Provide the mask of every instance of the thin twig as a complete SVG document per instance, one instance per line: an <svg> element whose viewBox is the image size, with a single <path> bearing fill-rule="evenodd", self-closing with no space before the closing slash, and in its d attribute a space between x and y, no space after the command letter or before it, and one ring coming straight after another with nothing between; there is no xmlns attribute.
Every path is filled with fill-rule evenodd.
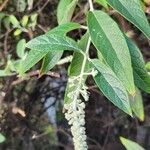
<svg viewBox="0 0 150 150"><path fill-rule="evenodd" d="M9 0L5 0L1 5L0 7L0 11L2 11L6 6Z"/></svg>
<svg viewBox="0 0 150 150"><path fill-rule="evenodd" d="M31 77L38 76L39 79L41 77L40 72L40 70L35 70L37 71L32 71L28 73L27 74L25 78L20 78L12 82L12 86L14 86L21 83L22 82L26 80L29 80ZM60 77L60 74L59 73L48 71L50 72L48 72L45 74L43 75L46 75L58 78Z"/></svg>

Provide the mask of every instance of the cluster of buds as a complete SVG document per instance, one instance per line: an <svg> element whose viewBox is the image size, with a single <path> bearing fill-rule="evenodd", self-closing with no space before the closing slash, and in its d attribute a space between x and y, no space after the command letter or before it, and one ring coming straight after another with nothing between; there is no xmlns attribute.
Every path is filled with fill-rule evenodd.
<svg viewBox="0 0 150 150"><path fill-rule="evenodd" d="M84 83L84 79L82 79L80 86L76 83L79 83L80 79L79 77L73 77L69 79L69 83L70 89L72 89L67 95L68 98L71 99L71 102L67 104L64 105L64 108L67 110L65 114L65 117L68 121L68 123L71 127L71 131L73 136L73 140L75 148L75 150L87 150L88 148L86 140L87 138L85 130L85 110L84 112L85 106L85 102L84 102L79 98L80 94L81 94L85 101L88 101L89 97L89 93L87 91L87 87Z"/></svg>
<svg viewBox="0 0 150 150"><path fill-rule="evenodd" d="M84 128L85 124L85 110L84 112L85 107L85 103L83 102L79 99L77 99L76 102L76 110L74 110L74 102L73 102L69 104L65 104L64 108L68 110L67 111L65 114L65 118L68 120L68 124L71 125L71 130L73 137L74 144L75 146L75 150L87 150L86 136L85 127Z"/></svg>

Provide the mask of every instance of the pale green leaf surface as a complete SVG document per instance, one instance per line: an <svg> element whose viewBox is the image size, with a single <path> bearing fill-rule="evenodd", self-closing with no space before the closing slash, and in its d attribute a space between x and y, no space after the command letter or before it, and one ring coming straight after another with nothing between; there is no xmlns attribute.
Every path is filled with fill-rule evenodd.
<svg viewBox="0 0 150 150"><path fill-rule="evenodd" d="M124 35L123 35L115 21L112 19L105 13L101 11L94 11L88 13L88 26L91 38L94 45L97 49L99 51L100 51L104 59L116 74L119 79L121 80L128 91L131 95L134 95L135 91L135 89L133 77L133 72L131 64L131 59L128 47L125 40Z"/></svg>
<svg viewBox="0 0 150 150"><path fill-rule="evenodd" d="M137 87L145 91L146 92L150 93L150 75L148 75L148 73L145 67L145 63L142 55L139 49L133 41L126 36L125 36L129 49L131 57L132 64L133 68L133 71L135 83Z"/></svg>
<svg viewBox="0 0 150 150"><path fill-rule="evenodd" d="M145 66L147 70L150 70L150 62L147 62Z"/></svg>
<svg viewBox="0 0 150 150"><path fill-rule="evenodd" d="M17 44L17 49L16 47L17 51L17 55L21 58L23 58L25 55L25 50L26 40L25 39L21 39Z"/></svg>
<svg viewBox="0 0 150 150"><path fill-rule="evenodd" d="M20 24L16 17L14 15L10 15L9 18L10 22L12 23L14 27L20 27Z"/></svg>
<svg viewBox="0 0 150 150"><path fill-rule="evenodd" d="M130 98L130 100L131 108L135 115L137 117L142 121L144 121L144 110L143 101L141 93L137 88L136 90L136 95L135 96Z"/></svg>
<svg viewBox="0 0 150 150"><path fill-rule="evenodd" d="M71 19L73 14L78 1L79 0L60 0L57 10L57 19L59 24L61 24L69 22Z"/></svg>
<svg viewBox="0 0 150 150"><path fill-rule="evenodd" d="M0 143L4 142L6 140L4 136L0 133Z"/></svg>
<svg viewBox="0 0 150 150"><path fill-rule="evenodd" d="M146 150L144 148L139 145L139 144L135 142L130 140L123 137L120 137L121 143L125 146L126 150Z"/></svg>
<svg viewBox="0 0 150 150"><path fill-rule="evenodd" d="M130 115L132 115L132 113L131 109L128 95L125 88L124 87L122 83L111 69L110 67L101 62L97 59L93 59L95 60L91 60L93 66L97 69L98 73L94 78L95 81L97 85L104 95L116 106L122 110L126 113Z"/></svg>
<svg viewBox="0 0 150 150"><path fill-rule="evenodd" d="M141 1L139 0L107 0L108 3L121 14L128 20L141 30L149 39L150 37L150 27L146 17L144 13L143 9L141 5Z"/></svg>

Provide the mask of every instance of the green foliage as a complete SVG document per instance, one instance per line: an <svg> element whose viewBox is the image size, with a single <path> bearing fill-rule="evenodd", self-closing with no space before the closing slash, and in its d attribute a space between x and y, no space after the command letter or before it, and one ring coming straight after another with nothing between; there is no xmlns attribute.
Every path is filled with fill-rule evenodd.
<svg viewBox="0 0 150 150"><path fill-rule="evenodd" d="M4 136L0 133L0 143L2 143L6 140Z"/></svg>
<svg viewBox="0 0 150 150"><path fill-rule="evenodd" d="M147 71L145 67L145 63L142 55L139 49L131 39L129 39L126 35L126 40L128 45L131 57L132 64L134 77L135 83L137 87L149 93L150 93L150 76Z"/></svg>
<svg viewBox="0 0 150 150"><path fill-rule="evenodd" d="M122 143L125 147L127 150L146 150L143 148L138 144L137 143L125 138L121 137L120 138L120 139Z"/></svg>
<svg viewBox="0 0 150 150"><path fill-rule="evenodd" d="M60 59L63 53L63 51L57 52L55 50L50 52L44 57L41 69L41 74L47 73L49 70L53 68ZM46 34L47 35L56 34L62 36L66 35L66 34L72 30L80 28L80 25L76 23L71 22L69 23L68 23L60 25L57 27L53 29L48 31Z"/></svg>
<svg viewBox="0 0 150 150"><path fill-rule="evenodd" d="M43 59L40 71L41 75L45 74L50 70L58 63L64 52L66 50L73 52L71 64L68 69L68 82L66 88L64 99L64 108L68 111L65 116L69 123L72 126L71 131L74 136L75 149L79 150L83 149L87 150L86 138L84 125L85 123L85 113L84 111L85 105L83 100L88 101L89 95L88 88L85 81L90 74L93 78L97 86L108 99L116 106L131 116L133 114L142 121L144 120L144 111L142 97L139 88L145 92L150 93L150 76L147 70L149 67L149 62L146 66L141 52L134 42L123 33L118 26L118 25L107 13L100 10L93 10L93 5L91 0L89 0L90 11L87 12L87 27L77 23L71 22L78 0L60 0L57 11L58 26L50 30L43 35L33 38L27 44L25 39L19 40L16 48L17 60L13 60L10 55L7 59L7 63L3 70L0 70L0 77L16 74L22 75L30 69L41 60ZM116 10L137 27L150 39L150 28L146 17L143 11L140 0L96 0L95 2L99 3L108 10L108 4L112 6ZM11 26L14 30L14 35L17 36L24 32L28 32L30 29L34 30L37 23L37 19L38 15L36 14L25 15L19 20L13 15L9 16L3 13L0 13L0 25L3 19L6 20L3 22L7 30ZM86 30L83 35L79 35L80 39L78 42L67 36L67 33L78 28ZM143 150L138 144L121 137L121 141L128 150L133 149ZM90 53L93 49L90 47L92 42L99 58L90 59ZM24 5L20 11L24 11L27 7ZM79 131L81 131L81 141L77 135L80 135ZM30 51L25 51L27 47Z"/></svg>
<svg viewBox="0 0 150 150"><path fill-rule="evenodd" d="M69 78L72 78L74 76L79 76L81 72L82 67L81 63L83 63L84 57L84 56L77 52L74 52L73 57L73 59L69 67L68 72ZM76 82L76 84L70 88L70 83L68 82L66 87L64 100L65 104L66 104L72 101L72 99L71 101L69 97L68 99L68 94L73 91L76 91L78 87L79 83L80 82ZM81 40L78 42L81 49L85 52L89 37L89 35L87 32L86 34L82 36ZM86 72L89 68L89 64L87 60L85 70ZM86 77L85 75L84 78L82 82L83 83L85 83Z"/></svg>
<svg viewBox="0 0 150 150"><path fill-rule="evenodd" d="M150 70L150 62L147 62L145 66L147 70Z"/></svg>
<svg viewBox="0 0 150 150"><path fill-rule="evenodd" d="M141 30L149 39L150 37L150 27L145 15L142 7L141 4L140 0L107 0L108 4L109 4L122 15L128 20Z"/></svg>
<svg viewBox="0 0 150 150"><path fill-rule="evenodd" d="M121 82L117 77L113 71L105 64L101 62L97 59L93 60L91 60L93 66L97 69L98 73L94 78L95 81L97 85L106 97L115 105L121 109L125 112L130 115L132 115L132 114L129 101L128 95L126 91L126 90Z"/></svg>
<svg viewBox="0 0 150 150"><path fill-rule="evenodd" d="M99 51L100 51L104 59L116 74L121 81L122 81L124 85L131 95L133 95L135 94L135 90L133 78L133 73L131 65L131 58L129 52L129 50L123 35L118 26L107 14L101 11L92 11L94 12L89 12L88 17L88 26L91 38L94 45L97 49Z"/></svg>
<svg viewBox="0 0 150 150"><path fill-rule="evenodd" d="M69 22L71 19L74 12L74 10L78 1L79 0L60 0L57 11L57 16L58 22L59 24L63 24Z"/></svg>
<svg viewBox="0 0 150 150"><path fill-rule="evenodd" d="M136 117L137 117L142 121L144 121L144 114L143 101L141 93L138 88L137 90L136 88L136 95L134 97L130 97L130 101L131 107Z"/></svg>
<svg viewBox="0 0 150 150"><path fill-rule="evenodd" d="M22 68L21 74L27 71L28 70L40 60L49 52L55 50L55 51L72 50L77 51L81 51L81 50L75 41L65 36L54 35L52 34L50 35L43 35L36 38L27 43L26 47L32 49L29 53L24 61Z"/></svg>

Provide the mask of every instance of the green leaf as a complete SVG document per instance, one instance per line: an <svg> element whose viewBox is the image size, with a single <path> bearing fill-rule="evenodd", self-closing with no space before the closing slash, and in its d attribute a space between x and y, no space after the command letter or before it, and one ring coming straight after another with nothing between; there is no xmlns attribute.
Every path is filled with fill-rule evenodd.
<svg viewBox="0 0 150 150"><path fill-rule="evenodd" d="M111 69L110 67L101 62L97 59L93 59L95 60L91 60L93 66L97 69L98 73L94 78L95 81L97 85L104 95L116 106L122 110L126 113L130 115L132 115L129 99L128 95L125 88L124 87L122 83Z"/></svg>
<svg viewBox="0 0 150 150"><path fill-rule="evenodd" d="M26 27L28 23L29 17L30 16L24 15L22 19L21 20L21 25L24 27Z"/></svg>
<svg viewBox="0 0 150 150"><path fill-rule="evenodd" d="M2 143L6 140L4 136L0 133L0 143Z"/></svg>
<svg viewBox="0 0 150 150"><path fill-rule="evenodd" d="M137 117L142 121L144 121L144 112L143 101L141 93L137 88L136 90L136 95L135 96L130 98L130 100L131 108L136 116Z"/></svg>
<svg viewBox="0 0 150 150"><path fill-rule="evenodd" d="M50 52L44 57L42 65L41 72L43 74L47 72L55 66L55 65L60 59L62 57L63 51L55 52L57 51L52 51ZM80 25L77 23L69 22L71 23L68 23L60 25L57 27L47 32L46 35L56 34L59 35L63 36L67 34L69 31L80 28Z"/></svg>
<svg viewBox="0 0 150 150"><path fill-rule="evenodd" d="M21 58L23 58L25 56L25 52L26 40L25 39L21 39L17 44L17 49L16 47L17 55Z"/></svg>
<svg viewBox="0 0 150 150"><path fill-rule="evenodd" d="M47 54L46 55L43 60L41 70L41 72L40 70L41 74L45 74L46 73L53 68L60 59L62 57L63 51L57 51L59 52L55 51L52 51Z"/></svg>
<svg viewBox="0 0 150 150"><path fill-rule="evenodd" d="M82 67L81 65L83 61L84 57L84 56L77 52L74 52L73 57L73 59L70 65L69 69L68 73L69 71L69 76L75 76L79 75L81 71L81 67ZM84 34L81 39L78 43L79 43L79 47L84 51L86 50L86 48L89 36L89 35L88 31L86 34L85 32L85 36ZM87 61L87 64L85 70L88 70L89 66Z"/></svg>
<svg viewBox="0 0 150 150"><path fill-rule="evenodd" d="M71 50L80 51L82 51L81 50L76 42L71 39L67 37L55 35L51 35L47 36L48 35L43 35L34 39L29 42L28 42L26 46L31 49L28 54L26 58L23 62L22 71L20 72L21 74L27 71L28 70L43 58L48 52L56 50L55 51Z"/></svg>
<svg viewBox="0 0 150 150"><path fill-rule="evenodd" d="M9 18L10 22L13 24L14 28L19 27L20 27L20 24L16 17L14 15L10 15Z"/></svg>
<svg viewBox="0 0 150 150"><path fill-rule="evenodd" d="M31 30L35 30L35 27L37 23L38 14L36 13L35 13L31 15L30 18L31 22L27 25L33 29Z"/></svg>
<svg viewBox="0 0 150 150"><path fill-rule="evenodd" d="M88 26L91 38L94 45L97 49L99 51L100 51L104 59L116 74L118 78L122 81L128 92L132 95L136 94L135 93L135 89L133 77L133 72L131 64L131 59L128 47L125 40L124 35L123 35L115 21L112 19L105 13L101 11L94 11L88 13Z"/></svg>
<svg viewBox="0 0 150 150"><path fill-rule="evenodd" d="M145 65L143 57L139 49L133 41L126 36L125 36L129 49L131 57L131 58L133 69L134 78L136 86L141 89L148 93L150 93L150 75L148 75L148 73L145 67Z"/></svg>
<svg viewBox="0 0 150 150"><path fill-rule="evenodd" d="M65 36L53 35L42 35L40 36L35 38L30 41L26 44L26 48L27 47L31 49L35 49L39 51L43 51L47 52L55 50L55 51L70 50L78 51L82 50L78 47L78 45L75 41L70 38Z"/></svg>
<svg viewBox="0 0 150 150"><path fill-rule="evenodd" d="M7 72L4 70L0 70L0 77L11 76L13 74L11 72Z"/></svg>
<svg viewBox="0 0 150 150"><path fill-rule="evenodd" d="M147 70L150 70L150 62L147 62L145 66Z"/></svg>
<svg viewBox="0 0 150 150"><path fill-rule="evenodd" d="M80 24L72 22L67 23L63 24L62 24L58 26L53 29L48 31L46 34L47 35L53 34L62 35L62 36L67 34L69 32L76 29L80 28Z"/></svg>
<svg viewBox="0 0 150 150"><path fill-rule="evenodd" d="M121 142L125 147L127 150L145 150L145 149L135 142L132 141L123 137L120 137Z"/></svg>
<svg viewBox="0 0 150 150"><path fill-rule="evenodd" d="M74 52L73 57L73 59L69 67L69 71L68 72L69 78L73 76L77 76L80 75L81 71L81 69L84 57L82 57L84 56L76 52ZM87 46L89 35L87 32L86 34L82 36L81 40L78 42L80 47L83 51L85 51ZM65 92L64 102L67 103L71 102L70 101L70 97L69 99L67 95L72 91L75 91L77 87L76 85L79 83L77 83L74 87L73 85L70 89L69 84L71 83L67 83L66 89ZM88 61L85 68L85 71L87 71L89 67ZM85 82L85 81L87 77L85 75L84 78L83 82Z"/></svg>
<svg viewBox="0 0 150 150"><path fill-rule="evenodd" d="M122 15L128 20L141 30L149 39L150 37L150 27L146 17L144 13L143 9L141 5L141 1L139 0L107 0L108 3Z"/></svg>
<svg viewBox="0 0 150 150"><path fill-rule="evenodd" d="M57 19L59 24L61 24L66 23L70 21L73 15L75 8L77 4L78 0L60 0L57 10Z"/></svg>
<svg viewBox="0 0 150 150"><path fill-rule="evenodd" d="M99 3L101 5L107 9L108 9L108 5L106 0L95 0L95 2Z"/></svg>

